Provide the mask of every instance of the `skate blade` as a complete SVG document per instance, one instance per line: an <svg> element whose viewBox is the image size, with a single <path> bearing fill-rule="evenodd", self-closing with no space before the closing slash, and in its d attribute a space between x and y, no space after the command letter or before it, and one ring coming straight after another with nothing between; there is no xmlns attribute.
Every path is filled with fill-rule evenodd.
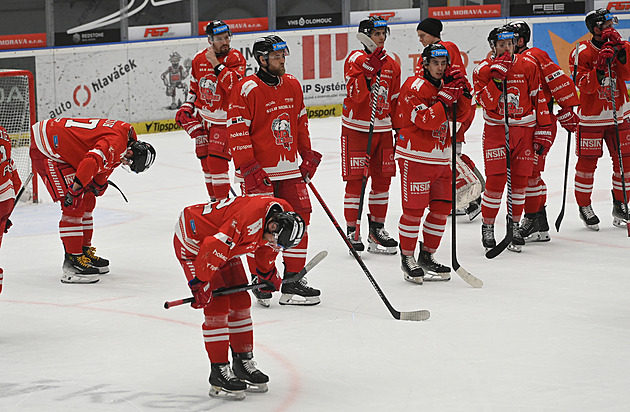
<svg viewBox="0 0 630 412"><path fill-rule="evenodd" d="M425 270L425 274L424 279L425 282L433 282L450 281L451 279L450 273L439 273Z"/></svg>
<svg viewBox="0 0 630 412"><path fill-rule="evenodd" d="M507 246L507 249L513 252L520 253L521 253L522 249L522 245L515 245L511 243Z"/></svg>
<svg viewBox="0 0 630 412"><path fill-rule="evenodd" d="M403 273L403 279L409 282L421 285L423 284L423 277L421 276L413 277L405 273Z"/></svg>
<svg viewBox="0 0 630 412"><path fill-rule="evenodd" d="M318 296L308 297L301 296L292 294L285 294L283 293L279 300L279 304L282 305L308 306L313 306L319 304L321 301Z"/></svg>
<svg viewBox="0 0 630 412"><path fill-rule="evenodd" d="M363 251L362 250L360 251L355 249L356 252L360 257ZM353 256L352 252L349 250L348 252L350 256Z"/></svg>
<svg viewBox="0 0 630 412"><path fill-rule="evenodd" d="M477 209L473 212L471 212L468 216L469 221L473 221L475 218L481 214L481 208L478 209Z"/></svg>
<svg viewBox="0 0 630 412"><path fill-rule="evenodd" d="M245 391L228 391L223 388L215 386L211 386L211 388L209 392L209 396L214 398L230 400L243 400L246 396Z"/></svg>
<svg viewBox="0 0 630 412"><path fill-rule="evenodd" d="M598 224L590 225L583 221L583 223L585 226L587 228L594 231L599 231L599 226Z"/></svg>
<svg viewBox="0 0 630 412"><path fill-rule="evenodd" d="M257 303L262 306L265 307L270 307L270 303L271 299L257 299Z"/></svg>
<svg viewBox="0 0 630 412"><path fill-rule="evenodd" d="M246 392L257 393L264 393L268 392L268 387L267 383L252 383L248 381L244 382L247 383L248 387L247 386Z"/></svg>
<svg viewBox="0 0 630 412"><path fill-rule="evenodd" d="M627 222L625 219L616 217L613 217L613 223L612 221L613 226L621 228L626 228L627 226Z"/></svg>
<svg viewBox="0 0 630 412"><path fill-rule="evenodd" d="M370 253L375 254L396 255L398 251L397 246L391 247L386 247L379 245L378 244L369 242L368 245L367 251Z"/></svg>
<svg viewBox="0 0 630 412"><path fill-rule="evenodd" d="M108 266L100 267L92 266L95 268L99 270L99 274L106 274L110 271Z"/></svg>
<svg viewBox="0 0 630 412"><path fill-rule="evenodd" d="M61 280L62 283L71 284L91 284L96 283L100 280L97 274L91 275L69 274L63 274Z"/></svg>
<svg viewBox="0 0 630 412"><path fill-rule="evenodd" d="M551 240L551 239L548 232L535 232L530 235L524 239L526 243L541 242L547 242Z"/></svg>

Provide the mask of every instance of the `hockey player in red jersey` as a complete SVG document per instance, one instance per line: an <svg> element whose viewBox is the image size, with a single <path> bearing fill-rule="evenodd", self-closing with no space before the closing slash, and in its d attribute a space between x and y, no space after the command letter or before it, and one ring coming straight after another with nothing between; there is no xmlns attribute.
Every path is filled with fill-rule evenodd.
<svg viewBox="0 0 630 412"><path fill-rule="evenodd" d="M492 57L484 60L474 69L473 77L476 100L482 105L485 120L483 141L486 184L482 202L482 242L485 249L495 248L494 223L500 207L502 195L507 181L505 112L504 101L507 100L509 121L510 165L512 189L513 223L514 235L509 250L520 252L524 241L520 234L518 223L523 210L528 177L532 175L534 144L537 148L550 146L551 127L547 102L540 88L541 81L537 63L525 56L513 54L514 33L508 26L494 28L489 34L488 41L493 53ZM504 89L508 95L503 94Z"/></svg>
<svg viewBox="0 0 630 412"><path fill-rule="evenodd" d="M352 51L344 63L344 70L347 93L343 103L341 140L342 176L345 182L344 209L348 238L357 252L365 250L356 226L359 219L358 213L364 170L374 97L373 93L377 93L376 104L376 112L371 143L368 174L371 187L368 197L369 218L368 252L378 253L396 254L398 242L390 237L384 226L386 219L391 179L395 174L394 152L392 133L392 118L395 110L400 88L400 66L383 48L389 31L386 20L373 16L360 22L358 31L370 37L377 47L374 51L370 52L368 48ZM379 79L379 85L373 84Z"/></svg>
<svg viewBox="0 0 630 412"><path fill-rule="evenodd" d="M176 121L195 141L196 155L200 160L208 193L211 200L220 200L228 197L230 186L228 171L230 157L226 124L229 99L232 89L245 74L246 62L242 54L237 50L230 47L232 33L229 27L221 20L215 20L208 23L205 29L210 46L198 52L193 59L189 92L187 100L177 112Z"/></svg>
<svg viewBox="0 0 630 412"><path fill-rule="evenodd" d="M580 218L589 229L599 230L599 219L593 210L591 203L595 172L599 158L603 155L603 141L612 159L613 170L612 181L613 207L613 225L623 227L628 206L624 202L619 161L623 161L626 196L630 188L630 104L625 82L630 80L630 69L629 56L630 46L613 27L617 20L607 9L598 9L587 14L585 21L587 28L593 35L592 39L580 42L572 54L569 61L572 66L577 60L577 70L576 85L580 93L580 105L577 111L580 121L576 144L577 158L575 181L575 195L579 210ZM615 122L613 117L611 89L613 90L618 122L619 141L617 140ZM618 155L617 141L621 142L620 148L622 159ZM609 63L612 71L609 73Z"/></svg>
<svg viewBox="0 0 630 412"><path fill-rule="evenodd" d="M468 90L473 90L466 76L466 67L463 62L459 48L453 42L441 40L441 33L444 26L439 19L431 18L426 18L417 25L417 32L418 38L421 44L426 47L432 44L439 44L443 46L447 49L451 62L451 70L459 70L463 75L466 82L466 86ZM458 125L456 134L457 142L456 150L461 162L459 167L466 167L471 170L469 176L474 176L479 180L481 175L473 161L470 157L462 153L462 147L465 142L465 134L473 122L476 111L476 102L471 98L471 108L465 118L458 117L457 122ZM469 220L476 218L481 213L481 194L465 207L463 212L458 209L458 215L465 212L468 216ZM422 77L424 66L422 59L418 61L415 70L415 74Z"/></svg>
<svg viewBox="0 0 630 412"><path fill-rule="evenodd" d="M268 196L240 196L212 203L189 206L183 210L175 229L174 249L195 299L191 306L204 311L205 320L202 326L205 348L211 363L210 386L210 396L243 399L245 389L255 392L266 392L269 377L256 368L253 358L253 326L250 314L251 300L248 293L244 291L212 298L212 289L248 284L248 280L244 270L240 256L246 254L254 256L256 273L261 281L267 284L265 290L279 290L281 282L275 264L278 251L293 248L300 242L306 230L304 221L284 200ZM228 357L230 347L232 352L232 369Z"/></svg>
<svg viewBox="0 0 630 412"><path fill-rule="evenodd" d="M2 242L3 234L7 233L12 224L9 218L14 208L16 195L21 187L22 183L15 164L11 157L11 141L10 137L4 128L0 126L0 169L3 173L0 176L0 247ZM3 269L0 267L0 293L2 292L3 280Z"/></svg>
<svg viewBox="0 0 630 412"><path fill-rule="evenodd" d="M312 178L321 160L321 154L312 150L308 127L308 121L301 85L295 77L285 73L285 58L289 53L287 45L279 36L270 35L255 40L252 51L260 69L254 74L242 79L232 93L228 115L228 125L229 141L237 177L242 183L242 192L246 194L263 194L272 195L286 200L308 225L310 221L311 205L304 178ZM314 305L320 302L320 290L309 287L303 277L299 282L283 284L281 290L280 304L299 305ZM296 276L306 263L308 240L306 233L299 245L283 253L285 279ZM256 291L255 295L262 306L270 306L271 292ZM253 259L248 255L248 261L253 281L257 279Z"/></svg>
<svg viewBox="0 0 630 412"><path fill-rule="evenodd" d="M556 119L568 132L576 132L579 119L572 108L579 105L578 94L572 79L564 73L560 67L554 63L546 52L536 47L529 48L527 44L531 36L531 30L525 21L513 21L507 25L515 34L515 54L521 54L536 62L540 71L542 91L547 101L551 122L551 127L548 144L553 144L557 131ZM546 213L546 203L547 187L541 176L545 166L546 158L550 148L545 145L539 145L534 148L534 160L533 173L528 179L524 209L525 213L520 226L521 235L526 242L535 241L550 241L549 226ZM557 116L553 114L553 106L554 100L561 106Z"/></svg>
<svg viewBox="0 0 630 412"><path fill-rule="evenodd" d="M462 72L451 67L448 51L443 45L437 43L426 46L422 53L424 70L421 76L416 75L407 79L401 88L396 112L397 124L401 126L396 144L396 156L401 176L402 215L399 222L399 235L402 267L404 278L409 281L422 284L424 279L450 280L450 268L435 261L433 254L437 251L446 225L447 217L451 211L451 133L449 127L453 112L452 105L457 102L457 116L465 118L471 108L470 97L464 97L464 89L468 87ZM415 247L422 218L427 206L430 210L423 224L423 240L420 244L419 258L415 260Z"/></svg>
<svg viewBox="0 0 630 412"><path fill-rule="evenodd" d="M54 202L60 201L62 212L59 227L60 236L65 250L62 283L98 283L99 275L109 271L109 261L95 255L95 248L91 246L93 231L93 211L96 205L96 197L103 195L108 187L108 178L117 166L124 165L136 174L145 171L153 164L155 157L155 150L149 143L138 141L132 125L122 121L105 119L56 118L38 122L32 126L30 155L34 169L41 177Z"/></svg>

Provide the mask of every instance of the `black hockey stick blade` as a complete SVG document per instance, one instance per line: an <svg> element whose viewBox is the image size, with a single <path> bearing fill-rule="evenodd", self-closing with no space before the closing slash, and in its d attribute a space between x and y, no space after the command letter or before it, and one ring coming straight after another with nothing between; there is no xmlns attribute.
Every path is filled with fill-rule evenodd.
<svg viewBox="0 0 630 412"><path fill-rule="evenodd" d="M125 201L126 202L128 203L128 200L123 192L113 181L109 180L107 182L116 189L118 190Z"/></svg>
<svg viewBox="0 0 630 412"><path fill-rule="evenodd" d="M507 231L506 235L502 241L493 248L487 251L485 255L488 259L494 258L503 252L512 241L513 237L513 223L510 218L508 221Z"/></svg>
<svg viewBox="0 0 630 412"><path fill-rule="evenodd" d="M377 46L371 38L365 34L360 32L356 34L357 41L358 39L370 52L371 54L377 47Z"/></svg>

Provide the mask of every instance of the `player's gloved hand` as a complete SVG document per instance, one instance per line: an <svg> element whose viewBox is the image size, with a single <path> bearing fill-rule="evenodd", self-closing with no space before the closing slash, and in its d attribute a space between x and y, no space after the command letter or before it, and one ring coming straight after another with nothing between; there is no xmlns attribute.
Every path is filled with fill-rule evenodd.
<svg viewBox="0 0 630 412"><path fill-rule="evenodd" d="M314 150L308 150L302 154L302 162L299 168L302 175L303 179L312 179L321 161L322 155Z"/></svg>
<svg viewBox="0 0 630 412"><path fill-rule="evenodd" d="M378 47L368 56L361 66L361 70L366 77L373 77L381 69L385 62L387 57L386 53L382 47Z"/></svg>
<svg viewBox="0 0 630 412"><path fill-rule="evenodd" d="M280 287L282 283L282 279L279 276L276 268L274 267L271 271L267 272L262 272L256 269L259 280L260 281L265 283L269 285L260 289L262 291L268 292L272 292L280 290Z"/></svg>
<svg viewBox="0 0 630 412"><path fill-rule="evenodd" d="M83 201L84 192L84 188L80 181L75 177L73 184L69 188L65 195L63 202L63 207L71 211L78 209L81 205ZM78 190L74 190L74 185L80 186Z"/></svg>
<svg viewBox="0 0 630 412"><path fill-rule="evenodd" d="M87 190L91 191L96 197L102 196L108 187L109 181L107 181L103 184L101 185L94 181L94 180L87 186Z"/></svg>
<svg viewBox="0 0 630 412"><path fill-rule="evenodd" d="M500 56L497 56L493 61L493 63L490 67L492 77L498 79L502 81L506 78L509 71L513 63L512 60L512 56L508 53L510 52L506 52Z"/></svg>
<svg viewBox="0 0 630 412"><path fill-rule="evenodd" d="M533 147L535 152L539 155L543 155L548 151L552 144L552 131L551 126L538 126L534 132L533 143Z"/></svg>
<svg viewBox="0 0 630 412"><path fill-rule="evenodd" d="M605 43L599 51L595 65L596 70L601 71L605 71L607 68L610 61L614 56L615 53L613 47L609 43Z"/></svg>
<svg viewBox="0 0 630 412"><path fill-rule="evenodd" d="M198 119L194 117L194 108L193 104L189 102L185 102L180 108L177 113L175 119L178 124L189 134L191 138L197 139L202 137L207 138L207 136L202 124L200 123Z"/></svg>
<svg viewBox="0 0 630 412"><path fill-rule="evenodd" d="M271 191L271 185L270 180L267 174L257 161L254 158L240 165L240 169L244 180L245 190L247 194L263 193L267 193Z"/></svg>
<svg viewBox="0 0 630 412"><path fill-rule="evenodd" d="M579 118L574 112L572 107L565 107L558 112L556 116L562 127L566 129L567 131L575 133L577 130L579 122Z"/></svg>
<svg viewBox="0 0 630 412"><path fill-rule="evenodd" d="M209 282L202 281L195 276L188 284L192 292L195 301L191 303L191 307L198 309L204 308L208 306L212 298L212 291Z"/></svg>
<svg viewBox="0 0 630 412"><path fill-rule="evenodd" d="M615 29L611 27L610 27L603 30L601 35L602 39L606 42L611 43L611 46L617 46L622 44L623 40L619 32Z"/></svg>
<svg viewBox="0 0 630 412"><path fill-rule="evenodd" d="M443 84L439 91L436 99L448 107L451 107L453 103L457 101L457 99L463 95L463 89L461 85L455 84L458 82L456 81L447 84Z"/></svg>
<svg viewBox="0 0 630 412"><path fill-rule="evenodd" d="M449 66L447 70L445 71L443 79L445 83L450 83L453 81L460 80L458 79L463 79L465 84L465 76L461 70L455 67Z"/></svg>
<svg viewBox="0 0 630 412"><path fill-rule="evenodd" d="M7 219L4 229L4 233L8 233L9 230L12 225L13 225L10 219Z"/></svg>

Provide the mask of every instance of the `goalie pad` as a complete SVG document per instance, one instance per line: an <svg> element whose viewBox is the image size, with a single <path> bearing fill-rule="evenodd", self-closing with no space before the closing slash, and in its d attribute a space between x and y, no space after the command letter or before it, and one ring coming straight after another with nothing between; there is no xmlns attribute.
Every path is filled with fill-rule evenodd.
<svg viewBox="0 0 630 412"><path fill-rule="evenodd" d="M477 199L481 195L482 189L482 183L474 172L467 163L462 160L459 155L456 158L456 171L457 175L456 182L456 208L464 208L471 202Z"/></svg>

